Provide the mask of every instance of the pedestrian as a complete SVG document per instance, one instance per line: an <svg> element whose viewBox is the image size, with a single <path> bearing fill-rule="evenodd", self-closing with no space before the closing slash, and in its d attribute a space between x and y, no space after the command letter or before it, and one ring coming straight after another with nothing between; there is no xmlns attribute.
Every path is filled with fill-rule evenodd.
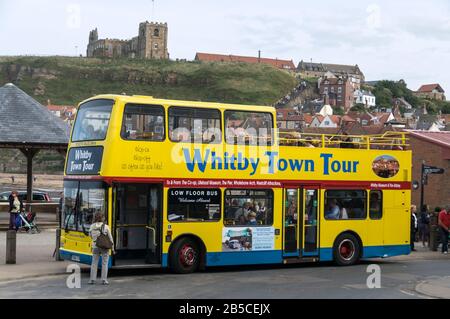
<svg viewBox="0 0 450 319"><path fill-rule="evenodd" d="M105 236L106 235L109 240L113 255L114 253L114 244L111 232L109 226L105 222L103 213L96 213L94 217L94 222L89 229L89 233L92 240L92 260L90 274L90 279L89 284L95 284L96 280L99 261L100 257L102 258L101 280L103 285L108 285L107 277L108 273L109 252L109 248L102 248L97 246L97 241L101 236L101 235Z"/></svg>
<svg viewBox="0 0 450 319"><path fill-rule="evenodd" d="M444 254L448 254L448 241L450 226L450 205L446 205L448 206L440 212L438 218L438 224L440 229L442 248L442 253Z"/></svg>
<svg viewBox="0 0 450 319"><path fill-rule="evenodd" d="M9 230L16 230L17 233L18 228L16 224L16 220L18 216L19 213L23 211L23 201L19 198L18 193L18 192L14 190L9 197L9 211L10 215Z"/></svg>
<svg viewBox="0 0 450 319"><path fill-rule="evenodd" d="M425 247L427 242L429 247L429 244L430 224L430 218L431 216L429 210L429 206L424 204L420 213L418 221L419 223L419 240L421 240L424 248Z"/></svg>
<svg viewBox="0 0 450 319"><path fill-rule="evenodd" d="M415 205L411 205L411 221L410 230L411 232L410 237L410 241L411 251L416 251L414 243L416 238L416 234L418 227L418 223L416 213L416 207Z"/></svg>

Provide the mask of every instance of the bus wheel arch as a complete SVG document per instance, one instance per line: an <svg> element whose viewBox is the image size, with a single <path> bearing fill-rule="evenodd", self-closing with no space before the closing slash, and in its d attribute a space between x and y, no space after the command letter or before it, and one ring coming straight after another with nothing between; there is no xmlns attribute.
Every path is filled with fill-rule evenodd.
<svg viewBox="0 0 450 319"><path fill-rule="evenodd" d="M202 240L197 236L193 234L184 234L177 237L171 244L169 248L169 252L168 263L169 267L173 272L183 274L195 272L197 269L204 270L206 263L206 247ZM192 260L188 259L187 263L180 262L184 255L192 256Z"/></svg>
<svg viewBox="0 0 450 319"><path fill-rule="evenodd" d="M363 252L363 248L362 241L360 237L355 231L348 230L339 234L336 238L333 245L333 258L336 263L340 266L348 266L353 265L358 263L362 257Z"/></svg>

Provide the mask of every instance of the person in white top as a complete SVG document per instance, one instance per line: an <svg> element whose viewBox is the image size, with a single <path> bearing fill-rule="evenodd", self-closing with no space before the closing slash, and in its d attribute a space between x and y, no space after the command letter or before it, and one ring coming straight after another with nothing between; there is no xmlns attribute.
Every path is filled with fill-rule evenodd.
<svg viewBox="0 0 450 319"><path fill-rule="evenodd" d="M18 231L18 228L16 224L16 220L19 213L23 211L23 203L20 199L17 191L12 191L11 195L9 197L9 207L10 217L9 230L14 230Z"/></svg>
<svg viewBox="0 0 450 319"><path fill-rule="evenodd" d="M101 276L102 284L107 285L110 283L107 280L108 269L109 255L109 250L97 247L96 242L102 231L107 235L112 244L112 252L114 255L114 243L111 232L109 226L105 224L104 219L104 215L101 213L96 213L94 217L94 222L91 226L89 230L89 234L92 239L92 259L89 284L95 284L96 280L99 261L100 255L102 258L102 267Z"/></svg>

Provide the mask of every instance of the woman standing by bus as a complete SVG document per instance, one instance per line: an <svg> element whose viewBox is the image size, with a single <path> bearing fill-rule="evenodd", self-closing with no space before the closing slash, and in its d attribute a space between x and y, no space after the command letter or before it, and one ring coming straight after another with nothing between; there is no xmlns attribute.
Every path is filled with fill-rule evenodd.
<svg viewBox="0 0 450 319"><path fill-rule="evenodd" d="M102 261L102 265L101 276L102 284L107 285L110 283L107 280L108 269L109 255L109 248L101 247L100 243L97 242L102 234L104 236L106 235L110 242L109 243L114 255L114 243L111 232L109 226L105 223L104 219L104 215L101 213L96 213L94 217L94 222L91 226L89 232L90 236L92 239L92 259L89 284L95 284L97 276L98 264L101 255Z"/></svg>

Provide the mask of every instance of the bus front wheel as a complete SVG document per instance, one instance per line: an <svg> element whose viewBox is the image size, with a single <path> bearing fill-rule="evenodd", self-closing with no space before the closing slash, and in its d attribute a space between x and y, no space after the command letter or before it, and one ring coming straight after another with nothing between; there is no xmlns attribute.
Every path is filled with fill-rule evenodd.
<svg viewBox="0 0 450 319"><path fill-rule="evenodd" d="M200 261L200 251L198 246L196 242L190 238L186 237L181 239L174 243L174 245L171 250L170 257L170 266L173 272L181 274L193 273L198 269Z"/></svg>
<svg viewBox="0 0 450 319"><path fill-rule="evenodd" d="M333 250L334 259L337 264L341 266L347 266L356 264L359 260L361 255L361 247L359 242L357 238L353 235L349 233L344 233L337 237L334 245Z"/></svg>

